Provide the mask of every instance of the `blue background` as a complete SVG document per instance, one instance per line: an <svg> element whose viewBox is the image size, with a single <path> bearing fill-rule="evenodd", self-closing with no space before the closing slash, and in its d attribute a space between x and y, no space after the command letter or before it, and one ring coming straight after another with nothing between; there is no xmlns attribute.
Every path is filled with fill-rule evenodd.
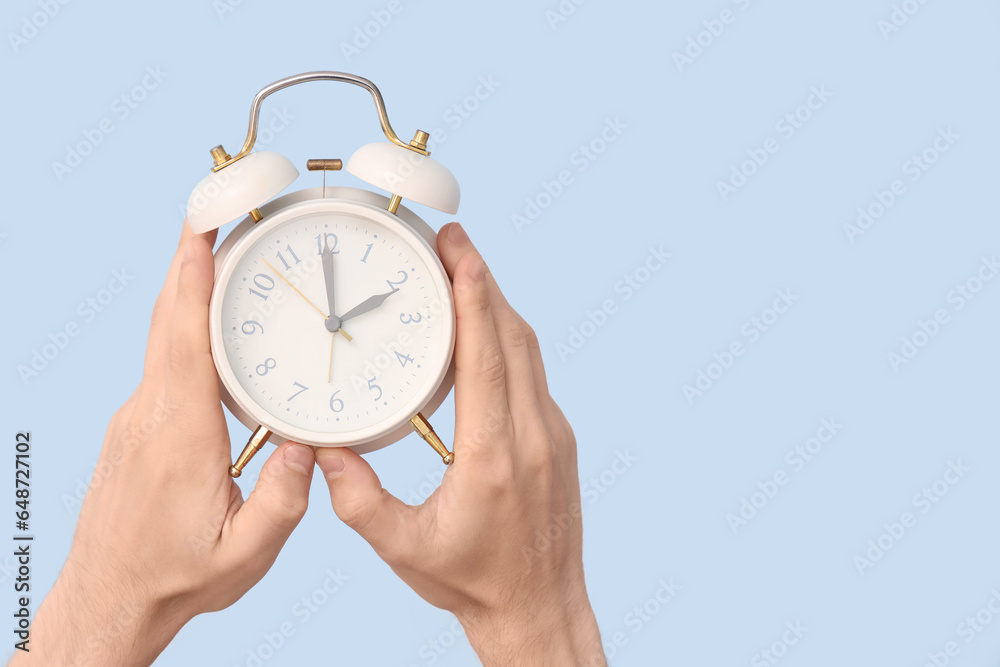
<svg viewBox="0 0 1000 667"><path fill-rule="evenodd" d="M922 665L953 640L960 651L948 664L995 665L1000 653L1000 617L970 633L959 628L1000 590L997 334L1000 280L976 284L982 261L1000 254L996 209L1000 5L984 0L900 3L894 26L892 1L586 2L557 22L558 1L489 3L401 1L387 26L370 23L390 2L51 2L49 19L35 0L8 0L2 13L4 200L0 247L4 291L3 438L27 428L34 434L35 581L47 590L68 551L82 494L109 419L140 379L149 314L173 253L188 193L210 168L208 149L221 142L234 153L244 139L250 99L266 83L303 70L334 69L365 75L381 88L397 132L441 129L448 139L433 150L463 184L460 215L510 299L540 334L553 392L578 434L589 590L613 664L771 664L759 651L779 652L781 665ZM266 579L232 608L191 622L155 664L266 665L465 665L476 659L450 615L425 605L333 515L321 477L316 476L309 513ZM266 101L262 121L280 127L261 143L292 158L342 157L381 137L367 94L344 86L314 85L285 90ZM388 489L405 499L425 496L442 468L428 448L414 437L368 456ZM17 370L70 321L82 329L38 376L23 382ZM123 269L135 278L90 322L76 310ZM898 179L906 191L861 235L844 231ZM785 455L816 435L824 418L843 426L800 470ZM350 579L306 621L294 609L338 569ZM959 136L916 181L905 165L949 129ZM71 172L53 168L106 118L113 128ZM952 462L968 469L934 504L913 498L942 478ZM755 173L725 199L718 190L736 168ZM780 289L797 299L775 322L768 312ZM644 272L651 245L672 255L660 271ZM546 207L519 230L511 216L525 213L527 198ZM892 548L869 567L857 564L880 538ZM912 359L892 367L906 337L923 345ZM265 639L285 622L295 630L274 652ZM540 197L564 169L572 179L556 198ZM730 526L744 499L759 506L744 526ZM899 538L882 535L907 512L916 520ZM715 377L700 396L684 395L701 371ZM450 442L451 400L433 419ZM948 319L931 338L920 331L940 308ZM7 607L13 604L9 556L0 570ZM954 290L970 281L979 291L959 309ZM376 35L354 53L344 51L367 26ZM609 145L596 140L614 120L625 126ZM435 229L449 220L441 213L415 207ZM247 430L231 419L234 452L245 442ZM664 582L681 588L668 603L656 601ZM774 148L763 165L743 164L766 145ZM626 300L625 275L646 281ZM808 629L792 647L785 623ZM162 80L136 93L150 67ZM579 147L592 144L601 154L581 162ZM813 86L831 94L807 108ZM585 322L610 299L613 312ZM260 462L240 482L248 493ZM788 113L804 118L789 137ZM307 172L293 188L319 185ZM743 345L739 358L723 354L736 341ZM342 173L329 183L359 184Z"/></svg>

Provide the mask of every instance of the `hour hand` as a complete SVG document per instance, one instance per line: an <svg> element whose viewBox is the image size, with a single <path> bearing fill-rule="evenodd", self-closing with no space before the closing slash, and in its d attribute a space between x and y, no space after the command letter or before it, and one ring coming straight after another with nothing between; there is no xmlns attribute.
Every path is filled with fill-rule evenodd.
<svg viewBox="0 0 1000 667"><path fill-rule="evenodd" d="M398 291L394 289L388 293L371 296L353 308L348 311L340 318L342 323L352 318L368 312L378 307L391 295Z"/></svg>

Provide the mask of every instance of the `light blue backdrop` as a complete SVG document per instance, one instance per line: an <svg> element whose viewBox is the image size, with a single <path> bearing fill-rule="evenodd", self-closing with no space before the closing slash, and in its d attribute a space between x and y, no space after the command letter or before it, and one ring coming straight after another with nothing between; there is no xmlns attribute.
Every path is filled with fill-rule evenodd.
<svg viewBox="0 0 1000 667"><path fill-rule="evenodd" d="M1000 6L986 0L650 2L502 2L186 0L168 3L8 0L2 13L4 189L7 213L0 225L4 295L3 439L29 428L34 436L35 578L47 588L68 551L81 495L110 417L139 381L150 310L173 251L188 194L210 167L210 146L239 147L253 93L272 80L305 70L334 69L362 74L381 87L397 130L440 129L446 138L433 151L460 179L464 196L460 215L505 290L542 339L552 389L579 436L590 591L613 665L925 665L995 665L1000 652L1000 584L997 315L1000 304L996 210ZM266 579L233 608L190 623L157 665L465 665L475 657L451 618L413 595L331 511L323 482L317 477L309 513ZM380 136L369 98L353 88L315 85L282 92L265 103L263 143L302 164L309 157L343 157ZM369 458L390 490L412 502L426 495L442 467L414 436ZM80 330L38 376L23 381L17 370L71 322ZM0 572L3 609L13 605L9 556ZM449 402L433 421L448 440L454 415ZM129 281L120 294L102 294L117 270ZM335 595L319 594L330 571L344 581ZM275 652L266 643L284 625L294 631ZM245 443L246 429L232 421L234 451ZM420 208L435 229L449 218ZM106 297L100 312L77 304ZM248 491L260 461L240 483Z"/></svg>

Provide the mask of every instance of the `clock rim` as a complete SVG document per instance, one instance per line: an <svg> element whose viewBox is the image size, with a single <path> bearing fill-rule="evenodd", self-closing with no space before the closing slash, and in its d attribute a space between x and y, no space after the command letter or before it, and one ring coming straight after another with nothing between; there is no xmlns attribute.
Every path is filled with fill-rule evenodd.
<svg viewBox="0 0 1000 667"><path fill-rule="evenodd" d="M221 311L224 289L218 279L229 261L234 262L232 252L257 225L249 216L242 220L222 242L215 254L215 279L210 304L210 332L212 356L218 372L222 401L234 416L250 430L255 430L261 423L273 433L268 439L276 444L288 440L319 447L348 447L361 454L383 448L401 439L413 431L409 419L418 412L428 418L441 405L454 386L456 319L450 281L436 250L436 232L412 211L401 205L394 216L386 210L390 199L371 191L342 186L328 186L301 190L276 198L258 208L264 216L261 225L278 212L296 205L317 200L346 203L350 207L359 205L382 217L382 222L400 224L401 229L394 230L405 238L407 231L416 237L414 245L422 241L434 262L429 268L437 267L446 287L444 308L450 315L450 337L446 363L438 385L408 418L404 412L396 412L402 422L380 429L377 435L362 440L338 438L334 442L312 437L321 434L284 423L250 398L248 393L239 383L225 356L222 338ZM231 391L224 378L230 374L237 391ZM244 404L254 405L264 418L258 419L253 409Z"/></svg>

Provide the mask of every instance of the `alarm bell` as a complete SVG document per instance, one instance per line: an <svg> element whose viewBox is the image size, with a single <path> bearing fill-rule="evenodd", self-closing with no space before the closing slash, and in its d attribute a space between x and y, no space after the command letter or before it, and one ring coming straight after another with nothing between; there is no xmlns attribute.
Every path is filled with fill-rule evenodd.
<svg viewBox="0 0 1000 667"><path fill-rule="evenodd" d="M242 159L219 171L210 174L199 183L190 195L187 208L188 222L195 233L205 233L243 216L268 201L295 181L299 173L291 161L276 152L261 151L248 154Z"/></svg>
<svg viewBox="0 0 1000 667"><path fill-rule="evenodd" d="M257 94L251 107L250 126L245 142L237 156L230 156L220 144L211 150L215 163L211 174L200 182L189 198L187 212L189 224L196 233L207 232L248 214L256 221L262 218L258 208L293 183L300 173L289 160L277 153L267 151L251 152L256 140L260 108L264 98L280 89L300 83L324 80L351 83L367 89L373 95L383 132L390 141L363 145L349 160L345 169L360 179L392 195L388 210L395 214L401 200L405 198L449 214L457 213L460 199L459 182L449 170L430 157L426 145L429 135L419 129L409 144L401 141L390 126L381 94L371 81L350 74L320 71L301 74L272 83Z"/></svg>

